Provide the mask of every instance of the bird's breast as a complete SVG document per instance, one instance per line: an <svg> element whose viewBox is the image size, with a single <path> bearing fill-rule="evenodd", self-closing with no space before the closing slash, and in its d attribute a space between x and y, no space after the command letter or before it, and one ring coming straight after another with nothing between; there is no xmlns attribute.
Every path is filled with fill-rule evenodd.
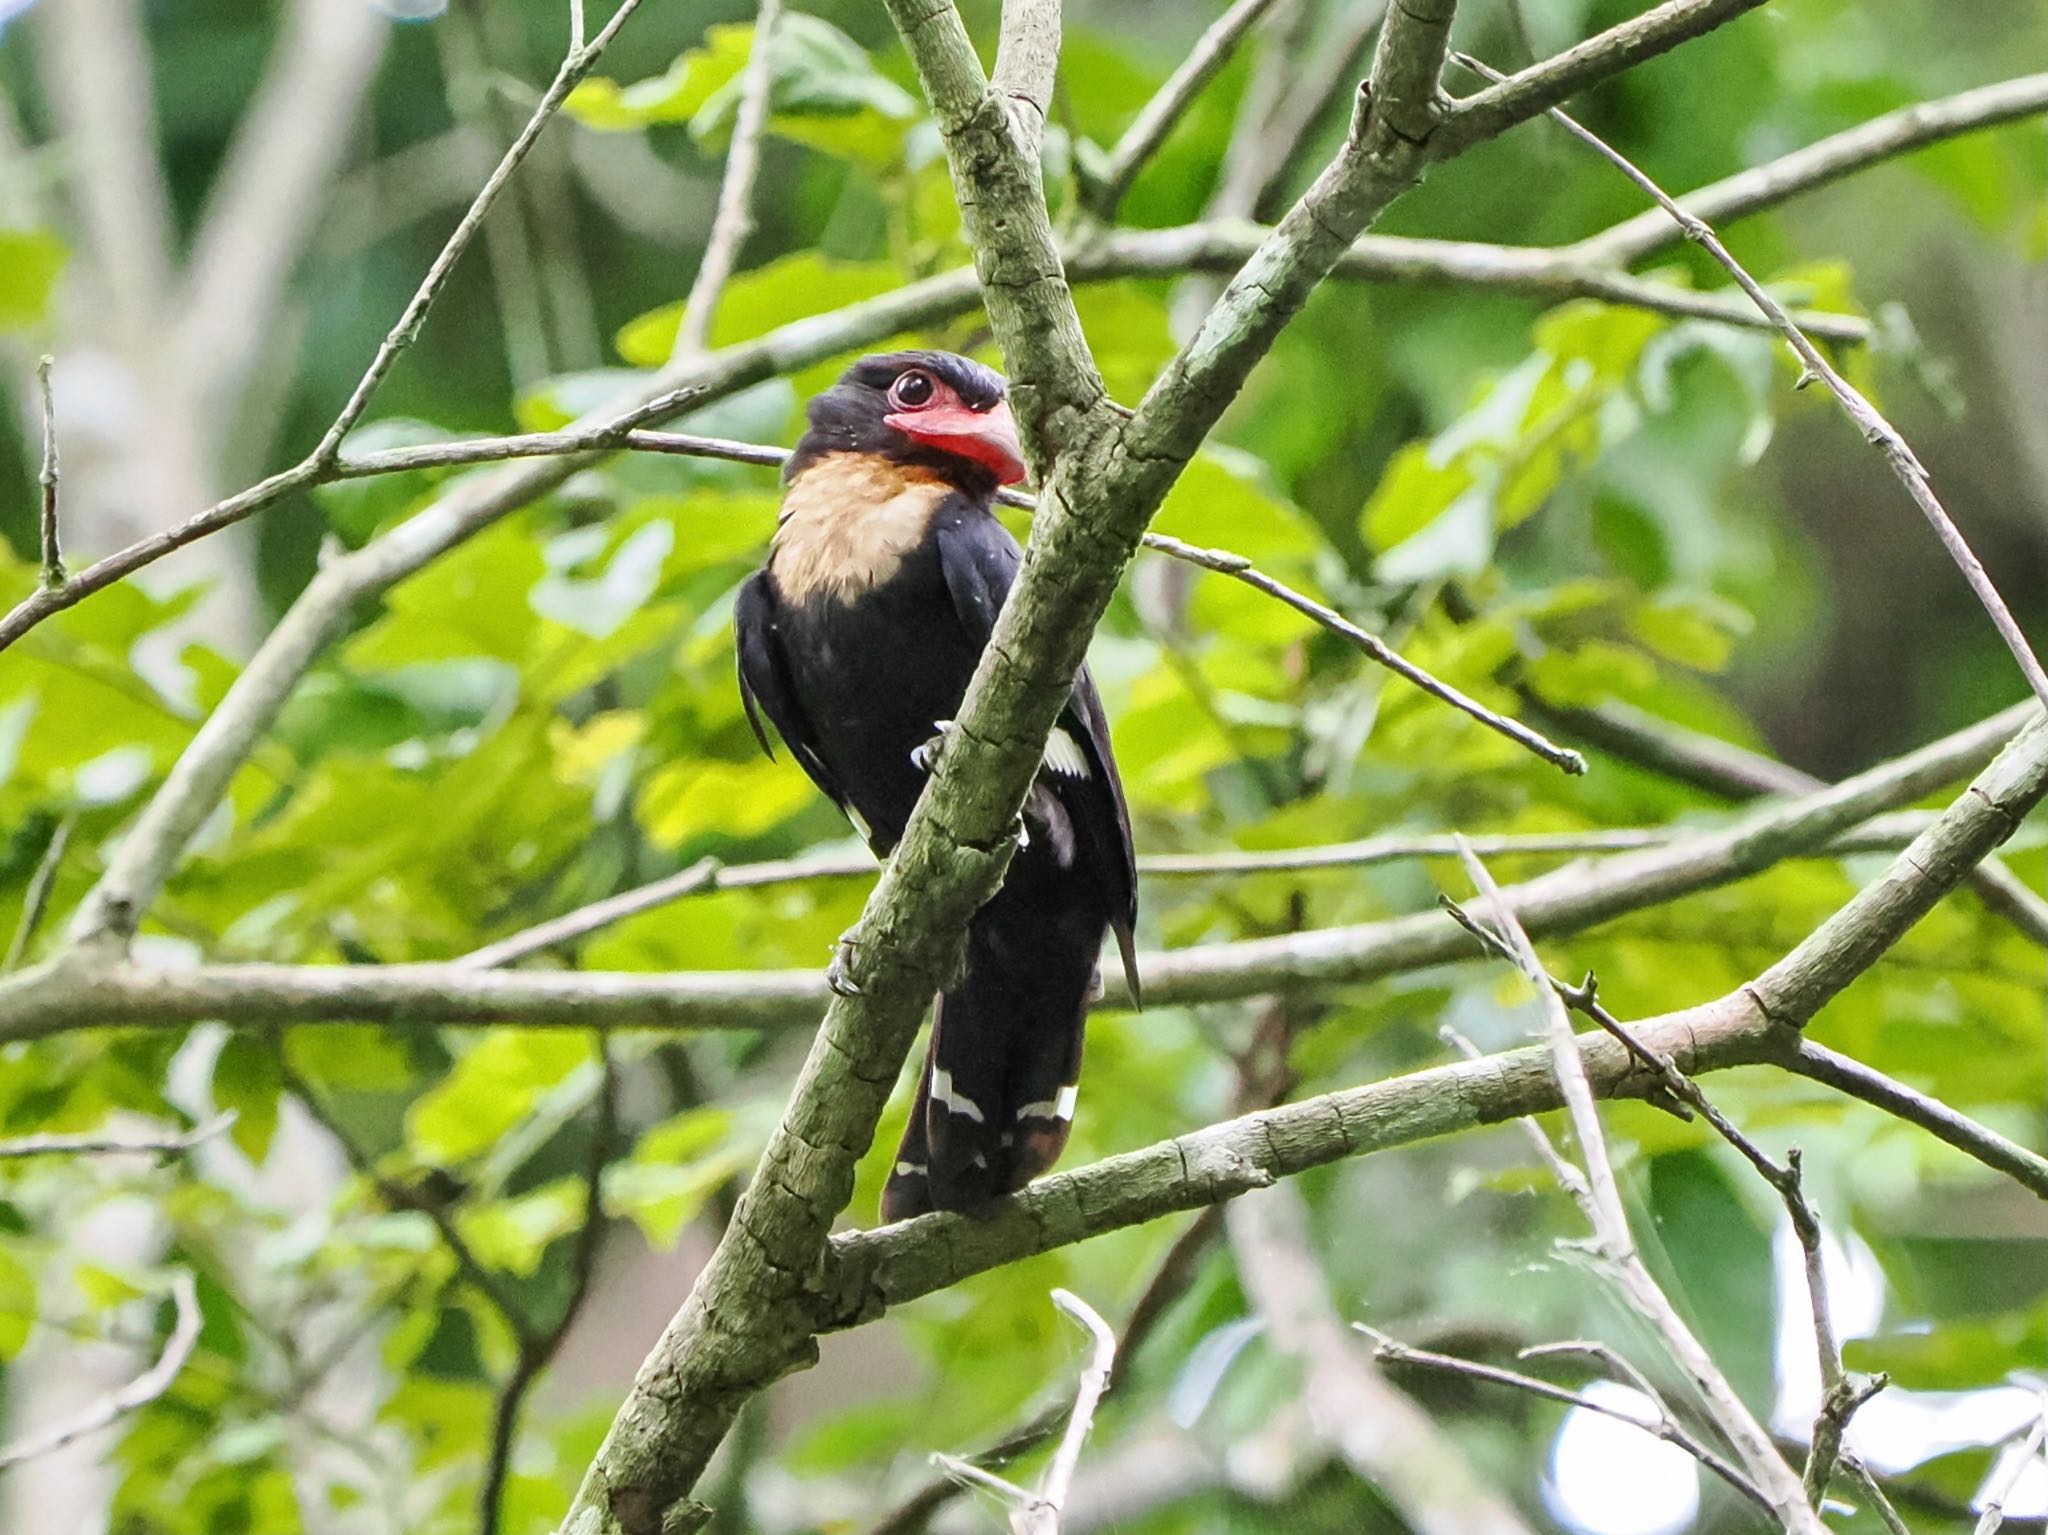
<svg viewBox="0 0 2048 1535"><path fill-rule="evenodd" d="M908 555L928 538L933 516L954 490L945 480L926 468L897 464L876 454L835 452L806 467L787 487L771 554L771 568L784 598L795 605L824 600L849 603L891 580Z"/></svg>

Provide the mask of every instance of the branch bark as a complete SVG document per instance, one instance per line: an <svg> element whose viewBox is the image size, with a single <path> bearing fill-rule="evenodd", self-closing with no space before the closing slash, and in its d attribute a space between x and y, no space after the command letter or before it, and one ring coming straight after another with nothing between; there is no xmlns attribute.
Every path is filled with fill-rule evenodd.
<svg viewBox="0 0 2048 1535"><path fill-rule="evenodd" d="M216 965L189 969L156 969L75 949L0 980L0 1043L112 1025L174 1027L211 1018L231 1023L377 1021L403 1026L496 1022L593 1027L793 1028L808 1025L830 993L816 971L685 972L672 974L487 970L470 957L446 963L369 966ZM1591 869L1570 865L1509 888L1508 897L1531 934L1567 934L1632 911L1737 880L1821 846L1893 806L1917 799L1978 768L2039 710L2026 703L1811 796L1759 807L1725 827L1608 859ZM1164 1004L1220 1001L1335 984L1355 984L1469 957L1464 936L1433 912L1356 925L1144 955L1140 961L1148 999ZM1129 1005L1120 978L1109 978L1104 1005Z"/></svg>
<svg viewBox="0 0 2048 1535"><path fill-rule="evenodd" d="M1205 1207L1316 1166L1556 1109L1563 1103L1547 1048L1532 1046L1324 1095L1228 1122L1037 1182L983 1219L941 1214L835 1238L817 1293L820 1328L844 1328L986 1270L1177 1211ZM1830 921L1767 971L1719 999L1636 1024L1633 1037L1692 1077L1744 1064L1792 1065L1807 1044L1800 1032L1823 1005L1877 960L2048 792L2048 722L2035 721L1878 880L1853 896ZM1575 1039L1596 1096L1640 1096L1659 1082L1621 1043L1601 1033ZM2030 1153L2029 1189L2048 1200L2048 1161Z"/></svg>

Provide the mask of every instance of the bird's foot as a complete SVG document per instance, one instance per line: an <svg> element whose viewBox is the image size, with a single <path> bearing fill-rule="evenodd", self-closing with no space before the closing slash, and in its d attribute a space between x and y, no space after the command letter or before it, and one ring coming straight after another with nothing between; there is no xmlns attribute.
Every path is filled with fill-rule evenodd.
<svg viewBox="0 0 2048 1535"><path fill-rule="evenodd" d="M854 941L850 935L841 938L835 948L826 973L828 988L836 995L846 998L857 998L863 994L862 988L851 972L850 962Z"/></svg>
<svg viewBox="0 0 2048 1535"><path fill-rule="evenodd" d="M947 719L934 722L935 734L927 741L912 750L910 759L920 772L930 774L936 766L949 734L954 727L954 721Z"/></svg>

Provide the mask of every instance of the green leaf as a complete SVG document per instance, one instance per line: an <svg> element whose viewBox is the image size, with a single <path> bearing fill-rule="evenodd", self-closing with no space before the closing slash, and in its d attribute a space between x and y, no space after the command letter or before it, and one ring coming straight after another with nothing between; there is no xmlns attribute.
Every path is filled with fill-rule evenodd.
<svg viewBox="0 0 2048 1535"><path fill-rule="evenodd" d="M25 1345L38 1314L38 1291L34 1274L20 1253L15 1243L0 1241L0 1363L13 1359Z"/></svg>
<svg viewBox="0 0 2048 1535"><path fill-rule="evenodd" d="M235 1144L251 1162L260 1165L266 1157L277 1125L279 1097L282 1091L282 1070L275 1046L258 1035L239 1033L229 1036L216 1059L211 1085L215 1108L235 1111L237 1118L229 1133Z"/></svg>
<svg viewBox="0 0 2048 1535"><path fill-rule="evenodd" d="M769 131L833 156L885 167L900 157L905 127L919 116L915 99L877 71L857 43L829 23L804 12L785 13L773 37ZM680 55L664 74L626 87L602 77L581 82L568 98L563 109L587 126L605 131L628 131L660 124L688 124L693 139L710 146L721 145L730 134L743 84L741 76L754 42L752 24L716 24L707 30L705 45Z"/></svg>
<svg viewBox="0 0 2048 1535"><path fill-rule="evenodd" d="M0 333L25 330L42 322L58 276L69 257L64 244L48 231L0 228Z"/></svg>
<svg viewBox="0 0 2048 1535"><path fill-rule="evenodd" d="M673 848L698 837L715 835L739 840L765 832L812 802L815 790L785 757L781 762L758 761L743 763L696 759L671 762L656 770L641 792L636 810L650 837L663 848Z"/></svg>
<svg viewBox="0 0 2048 1535"><path fill-rule="evenodd" d="M406 1143L425 1160L440 1165L455 1165L488 1149L528 1113L539 1096L592 1056L589 1040L572 1032L501 1028L485 1035L464 1053L441 1083L415 1101L406 1114Z"/></svg>

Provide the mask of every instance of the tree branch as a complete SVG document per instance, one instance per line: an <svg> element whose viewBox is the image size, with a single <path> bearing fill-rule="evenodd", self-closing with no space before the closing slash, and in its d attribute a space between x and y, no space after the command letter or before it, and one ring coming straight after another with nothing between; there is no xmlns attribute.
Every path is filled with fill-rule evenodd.
<svg viewBox="0 0 2048 1535"><path fill-rule="evenodd" d="M1303 1400L1310 1419L1356 1475L1378 1488L1414 1535L1529 1535L1529 1527L1511 1505L1476 1476L1473 1467L1409 1397L1388 1382L1371 1353L1340 1320L1309 1242L1306 1212L1295 1189L1280 1183L1229 1203L1225 1213L1233 1254L1250 1306L1264 1324L1266 1341L1273 1349L1298 1361L1304 1375Z"/></svg>
<svg viewBox="0 0 2048 1535"><path fill-rule="evenodd" d="M197 1343L203 1318L192 1276L182 1269L172 1277L175 1322L157 1363L125 1385L97 1399L76 1415L0 1448L0 1471L59 1449L88 1434L97 1432L164 1395L190 1358Z"/></svg>
<svg viewBox="0 0 2048 1535"><path fill-rule="evenodd" d="M74 951L0 980L0 1043L113 1024L171 1027L212 1018L233 1023L375 1021L415 1026L510 1021L590 1027L797 1027L809 1024L828 992L816 971L688 972L669 974L479 970L467 958L444 964L364 966L227 965L159 970ZM2026 703L1813 795L1759 807L1726 827L1610 858L1591 870L1569 865L1510 888L1509 896L1528 931L1545 935L1572 932L1627 912L1744 878L1827 842L1875 815L1922 796L1983 765L2001 742L2040 711ZM1432 912L1369 923L1146 955L1140 960L1148 997L1158 1003L1210 1002L1332 984L1355 984L1467 957L1464 937ZM1109 978L1106 1005L1127 1005L1120 978Z"/></svg>
<svg viewBox="0 0 2048 1535"><path fill-rule="evenodd" d="M1237 0L1199 37L1190 52L1144 106L1108 154L1100 175L1084 180L1084 200L1091 214L1105 222L1112 220L1131 183L1159 149L1187 109L1229 61L1243 35L1272 8L1275 0Z"/></svg>
<svg viewBox="0 0 2048 1535"><path fill-rule="evenodd" d="M1627 176L1668 214L1687 238L1699 244L1731 276L1778 331L1804 366L1803 379L1819 379L1834 396L1863 436L1881 452L1952 558L2006 645L2035 696L2048 706L2048 675L2005 602L1958 527L1932 491L1927 473L1902 436L1862 393L1835 369L1773 296L1750 275L1705 222L1682 207L1628 159L1555 106L1547 114ZM1504 78L1481 62L1459 54L1459 62L1494 81Z"/></svg>
<svg viewBox="0 0 2048 1535"><path fill-rule="evenodd" d="M1439 153L1447 155L1498 135L1540 114L1587 87L1625 71L1684 42L1717 29L1764 4L1767 0L1667 0L1662 4L1457 103L1442 126Z"/></svg>
<svg viewBox="0 0 2048 1535"><path fill-rule="evenodd" d="M1768 795L1802 795L1821 787L1824 781L1778 760L1614 703L1593 709L1558 709L1525 685L1517 689L1525 713L1620 758L1718 796L1739 800ZM2048 947L2048 902L2033 892L2001 858L1991 857L1971 871L1968 883L1985 905L2036 943Z"/></svg>
<svg viewBox="0 0 2048 1535"><path fill-rule="evenodd" d="M1927 145L2048 112L2048 73L2037 73L1977 88L1889 113L1682 196L1683 210L1704 221L1725 222L1772 208L1798 195ZM1661 210L1649 210L1562 249L1559 253L1600 265L1625 266L1680 242L1685 234Z"/></svg>
<svg viewBox="0 0 2048 1535"><path fill-rule="evenodd" d="M1180 1210L1204 1207L1313 1167L1559 1108L1562 1101L1547 1049L1529 1047L1328 1094L1244 1117L1039 1181L982 1217L937 1215L835 1238L817 1302L820 1328L842 1328L991 1268ZM1959 881L1962 871L2010 834L2013 824L2048 792L2048 722L2029 726L1880 879L1858 892L1829 921L1763 974L1719 999L1640 1023L1631 1032L1690 1075L1748 1064L1792 1065L1803 1042L1797 1031ZM1619 1042L1600 1034L1575 1041L1594 1091L1601 1097L1640 1096L1657 1083ZM2048 1162L2038 1158L2030 1189L2048 1199ZM1507 901L1526 920L1527 910L1511 889Z"/></svg>
<svg viewBox="0 0 2048 1535"><path fill-rule="evenodd" d="M782 0L759 0L747 61L741 77L740 99L710 232L684 307L670 362L673 367L706 353L719 299L736 266L742 248L754 227L751 203L758 174L773 90L775 33L782 10Z"/></svg>
<svg viewBox="0 0 2048 1535"><path fill-rule="evenodd" d="M59 519L59 460L52 381L53 357L45 355L39 359L36 369L41 408L42 444L38 481L40 489L40 512L39 519L40 553L39 579L43 590L61 587L65 580L65 569L62 558Z"/></svg>
<svg viewBox="0 0 2048 1535"><path fill-rule="evenodd" d="M226 1111L182 1133L140 1138L111 1137L99 1133L75 1134L39 1134L0 1141L0 1161L51 1155L83 1156L114 1155L146 1155L166 1157L182 1154L225 1133L237 1119L235 1111Z"/></svg>

